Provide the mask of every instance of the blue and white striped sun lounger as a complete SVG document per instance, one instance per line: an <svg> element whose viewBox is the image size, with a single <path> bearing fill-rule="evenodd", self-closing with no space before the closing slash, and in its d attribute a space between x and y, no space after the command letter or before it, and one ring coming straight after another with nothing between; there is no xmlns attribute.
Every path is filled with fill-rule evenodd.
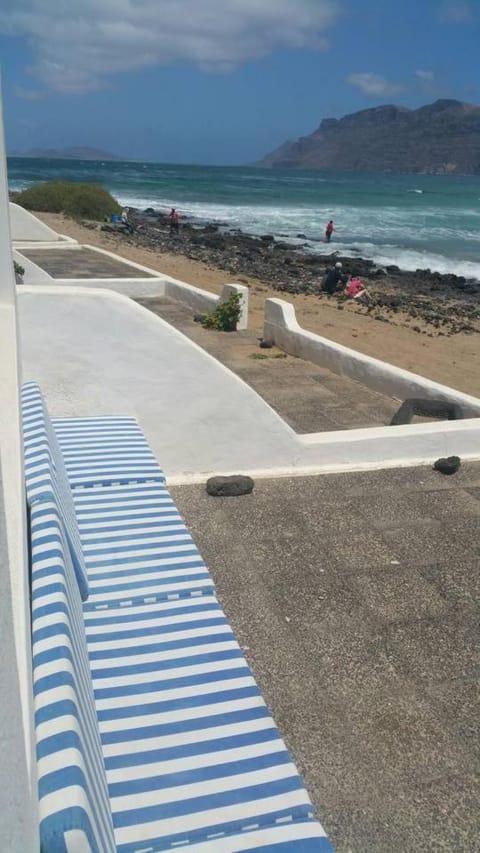
<svg viewBox="0 0 480 853"><path fill-rule="evenodd" d="M83 626L80 598L56 505L32 507L33 663L42 842L42 851L116 850L120 853L133 853L142 850L162 851L182 848L217 851L277 848L272 843L288 844L279 850L331 851L323 830L313 819L310 801L221 609L214 596L86 613ZM307 841L315 847L301 847L300 839ZM38 512L47 507L49 518ZM104 764L100 760L99 732ZM109 816L112 812L114 841Z"/></svg>
<svg viewBox="0 0 480 853"><path fill-rule="evenodd" d="M104 766L95 709L79 592L57 505L52 502L34 503L31 510L32 564L32 624L33 670L41 847L42 853L62 853L87 850L109 853L116 849Z"/></svg>
<svg viewBox="0 0 480 853"><path fill-rule="evenodd" d="M100 488L76 490L73 495L89 582L90 595L86 606L87 610L183 597L211 594L214 590L213 581L164 483L144 483L106 489Z"/></svg>
<svg viewBox="0 0 480 853"><path fill-rule="evenodd" d="M64 504L45 495L31 502L33 630L34 657L33 664L41 823L42 853L110 853L160 853L179 849L194 853L237 853L260 850L264 853L326 853L332 849L323 829L313 817L311 803L218 601L210 575L162 480L88 487L88 467L84 483L73 490L74 519L88 577L89 598L82 606L64 519Z"/></svg>
<svg viewBox="0 0 480 853"><path fill-rule="evenodd" d="M70 485L61 450L56 439L47 410L38 386L34 383L27 383L22 390L22 405L24 448L24 461L27 501L30 507L37 503L52 502L57 506L64 526L64 534L67 539L82 599L86 599L88 595L88 582Z"/></svg>
<svg viewBox="0 0 480 853"><path fill-rule="evenodd" d="M52 422L63 456L71 487L74 489L93 486L140 482L164 482L164 475L135 419L127 417L93 417L80 419L66 419L54 418Z"/></svg>

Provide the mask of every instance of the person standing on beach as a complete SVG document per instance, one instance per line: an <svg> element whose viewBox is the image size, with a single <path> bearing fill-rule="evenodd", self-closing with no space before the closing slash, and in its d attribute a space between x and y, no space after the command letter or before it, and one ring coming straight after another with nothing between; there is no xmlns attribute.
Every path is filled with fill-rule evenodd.
<svg viewBox="0 0 480 853"><path fill-rule="evenodd" d="M170 231L172 233L178 233L179 229L179 215L176 208L172 208L169 215Z"/></svg>
<svg viewBox="0 0 480 853"><path fill-rule="evenodd" d="M326 227L325 234L325 242L330 243L333 231L335 230L333 220L330 220L327 225Z"/></svg>

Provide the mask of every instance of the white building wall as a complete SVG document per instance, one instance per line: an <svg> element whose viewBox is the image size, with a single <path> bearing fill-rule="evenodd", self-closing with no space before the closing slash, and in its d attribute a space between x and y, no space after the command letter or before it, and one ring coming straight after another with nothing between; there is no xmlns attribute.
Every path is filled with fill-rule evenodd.
<svg viewBox="0 0 480 853"><path fill-rule="evenodd" d="M16 304L16 297L10 236L8 192L1 98L0 94L0 425L0 649L0 848L13 853L39 853L38 830L36 766L33 741L33 704L32 699L30 610L22 446L20 424Z"/></svg>

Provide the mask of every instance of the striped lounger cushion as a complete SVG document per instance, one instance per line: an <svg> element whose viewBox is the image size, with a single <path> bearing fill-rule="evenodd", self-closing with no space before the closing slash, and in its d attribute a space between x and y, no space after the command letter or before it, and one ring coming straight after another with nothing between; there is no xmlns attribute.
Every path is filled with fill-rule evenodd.
<svg viewBox="0 0 480 853"><path fill-rule="evenodd" d="M24 463L27 500L30 507L43 502L55 502L61 516L81 596L84 601L88 596L88 582L70 486L62 455L40 390L35 383L26 383L22 389L22 409L24 448Z"/></svg>
<svg viewBox="0 0 480 853"><path fill-rule="evenodd" d="M32 505L31 513L32 561L32 627L35 724L39 786L41 853L83 853L108 853L115 850L113 828L93 695L79 591L56 504L43 502Z"/></svg>
<svg viewBox="0 0 480 853"><path fill-rule="evenodd" d="M289 840L285 850L331 850L322 828L312 820L312 805L224 614L214 596L197 599L186 599L98 612L87 610L84 615L92 677L118 853L168 850L198 845L209 853L258 849ZM292 846L293 839L303 839L314 847Z"/></svg>
<svg viewBox="0 0 480 853"><path fill-rule="evenodd" d="M72 489L86 487L138 482L165 482L164 474L153 454L136 420L130 417L92 417L88 418L52 419L52 424L62 451L70 483Z"/></svg>
<svg viewBox="0 0 480 853"><path fill-rule="evenodd" d="M79 597L55 504L36 504L32 510L34 682L42 838L42 851L110 851L112 847L104 787L106 770L116 849L120 853L152 852L185 848L202 853L225 853L260 849L274 853L325 853L332 850L322 829L312 818L312 806L225 617L214 595L97 611L85 606L83 625ZM96 710L105 767L99 762L99 744L93 702Z"/></svg>
<svg viewBox="0 0 480 853"><path fill-rule="evenodd" d="M86 606L89 610L107 607L127 606L131 604L212 593L214 588L212 579L165 485L144 483L135 485L104 488L82 489L73 493L77 518L87 570L90 594Z"/></svg>

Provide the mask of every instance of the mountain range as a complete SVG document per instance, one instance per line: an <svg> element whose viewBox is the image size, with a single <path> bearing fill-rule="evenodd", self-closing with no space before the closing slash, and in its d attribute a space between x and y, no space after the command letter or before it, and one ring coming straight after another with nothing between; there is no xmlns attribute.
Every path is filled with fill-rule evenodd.
<svg viewBox="0 0 480 853"><path fill-rule="evenodd" d="M416 109L392 105L386 105L363 110L338 119L326 118L312 134L284 144L261 160L258 165L265 167L319 169L327 171L383 172L480 175L480 107L451 99L442 99Z"/></svg>
<svg viewBox="0 0 480 853"><path fill-rule="evenodd" d="M29 158L56 159L68 159L91 160L110 161L119 159L117 156L109 152L93 148L76 146L59 149L49 148L45 149L39 148L32 149L26 152L22 152L14 151L9 153L9 156L15 156Z"/></svg>

